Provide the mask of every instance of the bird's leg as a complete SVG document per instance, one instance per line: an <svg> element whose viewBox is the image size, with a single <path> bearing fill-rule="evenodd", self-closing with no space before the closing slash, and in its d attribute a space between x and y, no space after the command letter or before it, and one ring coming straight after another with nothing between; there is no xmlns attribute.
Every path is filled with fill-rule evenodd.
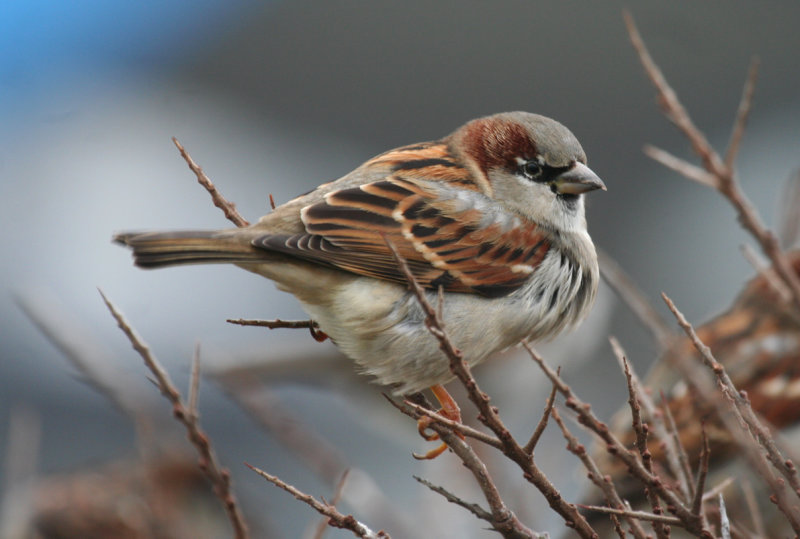
<svg viewBox="0 0 800 539"><path fill-rule="evenodd" d="M430 388L432 392L441 405L441 409L437 413L455 422L461 422L461 414L459 406L443 385L436 384ZM425 440L430 441L439 439L439 435L428 430L430 425L435 421L432 418L425 416L418 420L418 431ZM414 458L421 460L429 460L437 457L447 449L447 445L443 442L440 446L428 452L423 455L413 454ZM463 438L460 433L456 433Z"/></svg>

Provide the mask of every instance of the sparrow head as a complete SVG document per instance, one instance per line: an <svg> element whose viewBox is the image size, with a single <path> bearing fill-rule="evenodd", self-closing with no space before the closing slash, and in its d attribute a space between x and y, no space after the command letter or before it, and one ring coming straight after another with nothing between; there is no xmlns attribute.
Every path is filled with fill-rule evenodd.
<svg viewBox="0 0 800 539"><path fill-rule="evenodd" d="M586 156L579 142L567 128L558 122L543 116L525 112L509 112L472 120L451 135L454 144L472 164L475 174L485 179L485 187L487 194L510 209L538 223L559 230L585 230L584 208L581 194L598 189L606 190L605 184L586 164Z"/></svg>

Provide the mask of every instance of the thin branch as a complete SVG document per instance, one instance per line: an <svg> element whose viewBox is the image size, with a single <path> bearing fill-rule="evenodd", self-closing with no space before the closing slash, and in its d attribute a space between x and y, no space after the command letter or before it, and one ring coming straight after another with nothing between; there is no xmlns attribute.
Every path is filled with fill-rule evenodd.
<svg viewBox="0 0 800 539"><path fill-rule="evenodd" d="M523 448L526 454L532 455L537 444L547 425L549 417L554 407L557 388L553 386L546 402L545 408L541 418L530 439ZM560 368L556 371L560 374Z"/></svg>
<svg viewBox="0 0 800 539"><path fill-rule="evenodd" d="M720 516L720 530L722 539L731 539L731 526L723 496L719 493L718 501Z"/></svg>
<svg viewBox="0 0 800 539"><path fill-rule="evenodd" d="M236 209L234 204L223 197L214 184L207 176L199 165L196 164L189 154L176 138L172 136L172 140L189 167L196 176L198 181L209 193L215 206L221 209L226 217L238 227L248 227L250 223L240 215Z"/></svg>
<svg viewBox="0 0 800 539"><path fill-rule="evenodd" d="M666 397L663 392L660 393L662 406L663 416L666 418L667 426L670 438L677 454L677 471L674 471L675 475L681 479L680 483L685 491L684 495L687 500L691 499L695 496L694 485L692 478L693 476L690 468L688 456L680 439L680 435Z"/></svg>
<svg viewBox="0 0 800 539"><path fill-rule="evenodd" d="M745 451L745 455L767 483L772 491L777 505L786 516L795 533L800 534L800 511L788 500L783 479L773 477L766 460L785 477L796 497L800 499L800 482L794 462L782 456L772 435L754 413L748 400L736 388L727 373L723 365L716 360L708 347L700 340L691 324L687 321L668 296L662 293L662 297L681 327L693 343L700 355L702 361L714 374L717 384L723 395L732 405L728 407L737 421L726 421L726 415L723 410L720 414L721 419L726 422L726 427ZM742 428L749 429L746 436L742 436ZM758 449L758 445L765 450L766 458Z"/></svg>
<svg viewBox="0 0 800 539"><path fill-rule="evenodd" d="M447 427L468 437L475 439L498 449L502 449L502 444L500 440L487 434L462 423L448 418L436 412L416 403L406 400L402 404L395 401L387 395L384 395L390 403L404 413L415 419L426 416Z"/></svg>
<svg viewBox="0 0 800 539"><path fill-rule="evenodd" d="M567 449L578 457L588 472L588 477L603 493L608 503L619 510L625 510L625 503L621 498L612 481L610 476L605 475L601 472L596 463L589 454L586 449L569 430L561 418L557 409L553 409L551 413L554 420L561 430L564 437L567 441ZM643 539L648 536L637 520L625 517L627 522L634 537L638 539Z"/></svg>
<svg viewBox="0 0 800 539"><path fill-rule="evenodd" d="M447 490L443 487L435 485L428 481L418 476L414 475L414 479L434 492L443 496L446 500L467 510L478 518L491 523L492 521L492 514L481 507L479 504L467 502Z"/></svg>
<svg viewBox="0 0 800 539"><path fill-rule="evenodd" d="M221 466L208 436L200 427L196 419L183 403L180 393L172 382L167 372L138 334L127 321L124 316L110 301L100 289L99 291L104 302L119 326L155 378L155 382L161 392L172 405L175 418L185 426L189 439L196 449L200 458L199 467L213 485L216 495L222 502L237 538L247 538L249 534L243 515L232 488L232 483L229 471Z"/></svg>
<svg viewBox="0 0 800 539"><path fill-rule="evenodd" d="M702 515L703 494L705 490L705 482L709 470L710 452L710 446L704 423L701 425L702 447L699 460L696 485L694 489L695 495L692 504L692 511L698 515Z"/></svg>
<svg viewBox="0 0 800 539"><path fill-rule="evenodd" d="M188 397L188 413L194 422L199 418L198 408L199 387L200 375L200 346L198 342L195 348L192 364Z"/></svg>
<svg viewBox="0 0 800 539"><path fill-rule="evenodd" d="M753 526L758 537L762 538L766 537L765 527L751 483L748 480L744 479L741 486L747 506L749 511Z"/></svg>
<svg viewBox="0 0 800 539"><path fill-rule="evenodd" d="M626 510L622 510L609 507L588 505L579 505L584 509L597 512L622 516L630 519L634 519L662 523L672 525L681 525L681 520L676 517L660 514L656 514L640 511Z"/></svg>
<svg viewBox="0 0 800 539"><path fill-rule="evenodd" d="M330 503L330 507L335 507L341 499L346 481L349 474L349 469L345 469L335 488L334 495ZM328 528L328 517L321 519L313 536L313 539L322 539L326 529Z"/></svg>
<svg viewBox="0 0 800 539"><path fill-rule="evenodd" d="M653 306L643 293L612 257L598 248L597 253L602 277L649 331L661 350L666 349L674 336L674 332L664 319Z"/></svg>
<svg viewBox="0 0 800 539"><path fill-rule="evenodd" d="M751 108L760 61L757 57L752 57L748 71L748 75L743 90L734 125L725 157L725 165L730 171L734 168L740 145L745 129Z"/></svg>
<svg viewBox="0 0 800 539"><path fill-rule="evenodd" d="M345 515L337 510L334 506L320 501L285 482L278 477L270 474L252 465L245 463L249 468L274 485L288 492L298 500L305 503L324 516L328 517L328 524L333 527L351 531L355 536L365 539L390 539L389 535L383 531L374 532L369 527L355 519L352 515Z"/></svg>
<svg viewBox="0 0 800 539"><path fill-rule="evenodd" d="M710 176L704 183L708 185L708 181L736 210L740 224L757 240L764 252L772 262L778 275L786 283L792 294L794 304L800 310L800 277L793 270L785 255L775 234L763 224L757 211L741 190L733 167L728 165L711 146L703 134L696 126L648 52L630 14L626 11L624 17L631 41L638 54L645 71L658 92L659 102L665 115L681 130L701 159L704 169ZM734 161L741 135L738 131L742 129L749 111L753 85L755 78L755 67L751 66L750 72L745 88L727 160ZM692 179L699 180L697 171L685 175Z"/></svg>
<svg viewBox="0 0 800 539"><path fill-rule="evenodd" d="M626 380L629 396L629 405L632 416L632 427L635 434L637 449L644 467L650 474L654 474L652 464L652 455L647 445L648 431L648 425L642 421L640 401L637 390L638 386L634 381L631 369L624 354L620 353L623 370ZM645 494L651 506L653 514L664 514L656 492L645 485ZM669 528L661 522L655 522L653 527L657 537L664 539L669 537Z"/></svg>
<svg viewBox="0 0 800 539"><path fill-rule="evenodd" d="M662 149L652 145L646 144L643 148L643 152L652 159L660 163L664 166L700 184L714 189L718 189L718 184L714 175L697 166Z"/></svg>
<svg viewBox="0 0 800 539"><path fill-rule="evenodd" d="M271 329L308 329L315 340L321 342L328 338L326 334L320 330L319 326L314 320L285 320L277 319L271 320L249 319L227 319L226 322L237 325L244 326L248 326L265 327Z"/></svg>
<svg viewBox="0 0 800 539"><path fill-rule="evenodd" d="M623 443L615 436L611 432L607 425L598 419L591 410L591 406L578 398L571 389L541 357L529 345L523 344L530 355L566 399L565 404L576 413L580 423L599 436L607 444L609 453L621 460L628 468L631 474L649 488L654 489L681 521L683 526L690 532L703 537L712 537L711 533L704 525L701 519L691 513L690 509L665 485L659 477L647 471L637 457L635 453L627 449Z"/></svg>
<svg viewBox="0 0 800 539"><path fill-rule="evenodd" d="M772 268L768 266L749 244L743 244L741 248L743 256L764 279L780 298L783 302L788 303L792 301L791 292L786 285L775 273Z"/></svg>

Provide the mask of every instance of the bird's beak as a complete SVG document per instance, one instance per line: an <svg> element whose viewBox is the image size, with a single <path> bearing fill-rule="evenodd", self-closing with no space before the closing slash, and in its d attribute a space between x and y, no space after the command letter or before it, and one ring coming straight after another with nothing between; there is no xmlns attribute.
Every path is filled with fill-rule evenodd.
<svg viewBox="0 0 800 539"><path fill-rule="evenodd" d="M606 186L600 178L588 167L580 162L576 162L570 169L560 175L553 181L556 191L560 194L576 195L596 189L607 190Z"/></svg>

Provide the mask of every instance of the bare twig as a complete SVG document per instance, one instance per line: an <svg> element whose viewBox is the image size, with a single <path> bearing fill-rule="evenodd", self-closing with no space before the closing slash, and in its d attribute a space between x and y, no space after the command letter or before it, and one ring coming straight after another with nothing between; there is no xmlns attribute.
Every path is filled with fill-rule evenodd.
<svg viewBox="0 0 800 539"><path fill-rule="evenodd" d="M597 253L602 277L611 287L648 330L661 350L666 349L674 336L674 332L641 291L613 258L598 248Z"/></svg>
<svg viewBox="0 0 800 539"><path fill-rule="evenodd" d="M682 521L678 518L661 514L655 514L642 511L637 511L624 509L624 510L609 507L586 505L581 504L580 507L592 511L616 515L626 517L630 519L642 520L667 524L672 525L680 525Z"/></svg>
<svg viewBox="0 0 800 539"><path fill-rule="evenodd" d="M382 531L374 532L369 527L355 519L352 515L345 515L337 510L334 506L320 501L285 482L276 476L270 474L256 467L246 463L249 468L274 485L282 489L291 494L297 499L305 503L324 516L328 517L328 523L330 526L351 531L355 536L365 539L389 539L390 537L386 532Z"/></svg>
<svg viewBox="0 0 800 539"><path fill-rule="evenodd" d="M537 444L548 423L548 419L552 411L554 406L557 388L553 386L546 402L545 408L541 418L529 440L522 449L528 454L532 455ZM560 367L556 372L560 375Z"/></svg>
<svg viewBox="0 0 800 539"><path fill-rule="evenodd" d="M643 152L652 159L660 163L666 167L700 184L716 189L717 187L717 182L714 176L703 169L684 160L664 150L654 146L646 144L643 148Z"/></svg>
<svg viewBox="0 0 800 539"><path fill-rule="evenodd" d="M223 197L211 180L207 176L199 165L197 165L185 149L174 136L172 140L189 167L196 176L198 181L209 193L215 206L221 209L224 213L226 218L233 222L238 228L249 226L250 223L240 215L236 209L234 204Z"/></svg>
<svg viewBox="0 0 800 539"><path fill-rule="evenodd" d="M749 244L743 244L741 248L743 256L765 280L781 299L781 301L788 303L792 300L791 292L783 281L777 276L772 268L766 265L762 259Z"/></svg>
<svg viewBox="0 0 800 539"><path fill-rule="evenodd" d="M739 106L724 161L728 170L733 170L747 122L751 108L760 61L755 56L751 61Z"/></svg>
<svg viewBox="0 0 800 539"><path fill-rule="evenodd" d="M199 467L213 485L216 495L222 502L237 538L245 538L249 536L248 529L233 490L229 471L221 466L209 438L199 425L196 419L183 403L181 396L165 369L152 353L149 348L120 312L100 290L103 300L120 328L153 375L160 391L172 405L175 418L185 426L189 439L197 450L200 457Z"/></svg>
<svg viewBox="0 0 800 539"><path fill-rule="evenodd" d="M681 327L694 344L703 362L714 374L717 385L725 398L733 405L728 407L737 421L728 420L724 409L719 414L729 431L745 451L745 455L773 491L776 504L786 517L795 532L800 534L800 511L789 501L783 479L775 478L768 466L767 461L784 476L795 496L800 498L800 482L794 463L783 456L770 432L756 416L745 396L737 390L727 373L723 365L716 360L708 347L700 340L691 324L687 321L668 296L662 293L662 297ZM758 445L765 451L766 457L758 449ZM748 429L746 436L742 436L744 428Z"/></svg>
<svg viewBox="0 0 800 539"><path fill-rule="evenodd" d="M193 358L188 395L188 413L194 422L199 418L198 407L199 388L200 376L200 346L199 343L195 346L195 350Z"/></svg>
<svg viewBox="0 0 800 539"><path fill-rule="evenodd" d="M349 473L349 469L345 469L335 488L334 495L329 505L335 507L341 499L345 484ZM322 519L318 525L312 539L322 539L322 538L326 530L329 526L327 517Z"/></svg>
<svg viewBox="0 0 800 539"><path fill-rule="evenodd" d="M430 426L456 455L473 475L489 506L489 511L491 518L487 520L495 530L508 539L530 539L540 536L519 521L513 511L507 507L494 481L484 463L470 446L449 428L434 422Z"/></svg>
<svg viewBox="0 0 800 539"><path fill-rule="evenodd" d="M745 479L741 484L741 489L742 489L756 535L760 538L765 538L766 536L765 527L751 483Z"/></svg>
<svg viewBox="0 0 800 539"><path fill-rule="evenodd" d="M778 227L778 231L781 243L784 249L796 248L800 239L800 167L791 172L781 196L781 201L779 209Z"/></svg>
<svg viewBox="0 0 800 539"><path fill-rule="evenodd" d="M720 515L720 531L722 539L731 539L731 527L726 508L723 495L719 494L718 498L718 502Z"/></svg>
<svg viewBox="0 0 800 539"><path fill-rule="evenodd" d="M402 403L397 402L387 395L383 394L389 402L404 413L415 419L426 416L447 427L468 437L475 439L498 449L502 449L502 444L499 439L459 422L448 418L432 410L413 402L406 400Z"/></svg>
<svg viewBox="0 0 800 539"><path fill-rule="evenodd" d="M320 329L317 323L312 320L285 320L277 319L271 320L249 319L226 319L227 322L235 325L265 327L271 329L308 329L315 340L319 342L324 341L327 337Z"/></svg>
<svg viewBox="0 0 800 539"><path fill-rule="evenodd" d="M704 423L701 426L702 444L702 448L698 465L697 479L695 489L694 487L695 496L692 502L692 511L698 515L702 515L703 494L705 490L705 482L709 471L710 451L710 446Z"/></svg>
<svg viewBox="0 0 800 539"><path fill-rule="evenodd" d="M635 453L627 449L618 438L611 433L607 425L598 419L591 410L591 406L578 398L571 389L541 357L529 346L525 345L530 355L566 399L565 404L577 414L579 422L596 434L607 444L609 453L621 460L628 468L633 476L638 479L646 486L655 490L680 520L683 526L690 532L703 537L712 537L711 533L704 525L702 519L693 514L677 495L666 487L659 477L647 471Z"/></svg>
<svg viewBox="0 0 800 539"><path fill-rule="evenodd" d="M491 522L492 518L492 514L485 510L478 504L467 502L444 488L433 484L426 480L417 476L413 476L414 479L434 492L441 495L449 502L464 508L481 520Z"/></svg>
<svg viewBox="0 0 800 539"><path fill-rule="evenodd" d="M561 430L563 435L567 441L567 449L578 457L588 472L588 477L603 493L608 503L619 510L625 511L626 507L615 487L610 476L604 475L600 470L595 462L586 450L585 446L579 442L577 438L569 431L559 414L557 409L553 409L551 413L554 420ZM636 539L644 539L647 535L637 520L622 515L630 526L631 532Z"/></svg>
<svg viewBox="0 0 800 539"><path fill-rule="evenodd" d="M652 455L648 447L647 441L649 426L642 421L640 401L638 394L638 386L633 380L632 372L625 355L620 353L623 369L626 379L629 396L629 405L632 416L632 427L635 434L637 449L641 458L642 464L648 473L653 474ZM651 506L653 514L664 514L656 491L645 485L645 494ZM669 538L669 528L661 522L654 522L653 527L657 537L664 539Z"/></svg>
<svg viewBox="0 0 800 539"><path fill-rule="evenodd" d="M701 159L707 175L700 175L697 168L674 156L669 156L670 166L689 178L711 186L727 199L737 212L740 224L753 235L775 267L776 272L791 291L794 305L800 310L800 278L793 270L785 255L775 234L763 224L757 211L741 190L732 164L735 158L740 138L750 108L757 63L751 66L727 156L725 160L713 149L703 134L696 126L648 52L630 14L625 12L624 17L631 41L649 78L657 90L660 104L664 113L682 132Z"/></svg>
<svg viewBox="0 0 800 539"><path fill-rule="evenodd" d="M689 501L692 481L691 471L685 472L680 463L680 453L684 451L677 436L671 435L668 428L647 391L643 387L640 379L626 358L626 353L616 337L612 336L608 338L621 370L625 373L629 386L629 395L632 389L636 394L637 398L651 422L650 425L654 428L656 436L663 446L667 464L673 476L678 480L678 484L685 499Z"/></svg>
<svg viewBox="0 0 800 539"><path fill-rule="evenodd" d="M685 491L684 495L687 500L691 499L695 496L694 488L694 484L692 480L692 474L689 463L689 459L684 447L680 440L680 435L665 395L661 392L661 399L663 414L666 419L669 436L672 441L672 445L675 449L678 461L677 466L677 471L674 471L677 477L681 478L680 484Z"/></svg>

